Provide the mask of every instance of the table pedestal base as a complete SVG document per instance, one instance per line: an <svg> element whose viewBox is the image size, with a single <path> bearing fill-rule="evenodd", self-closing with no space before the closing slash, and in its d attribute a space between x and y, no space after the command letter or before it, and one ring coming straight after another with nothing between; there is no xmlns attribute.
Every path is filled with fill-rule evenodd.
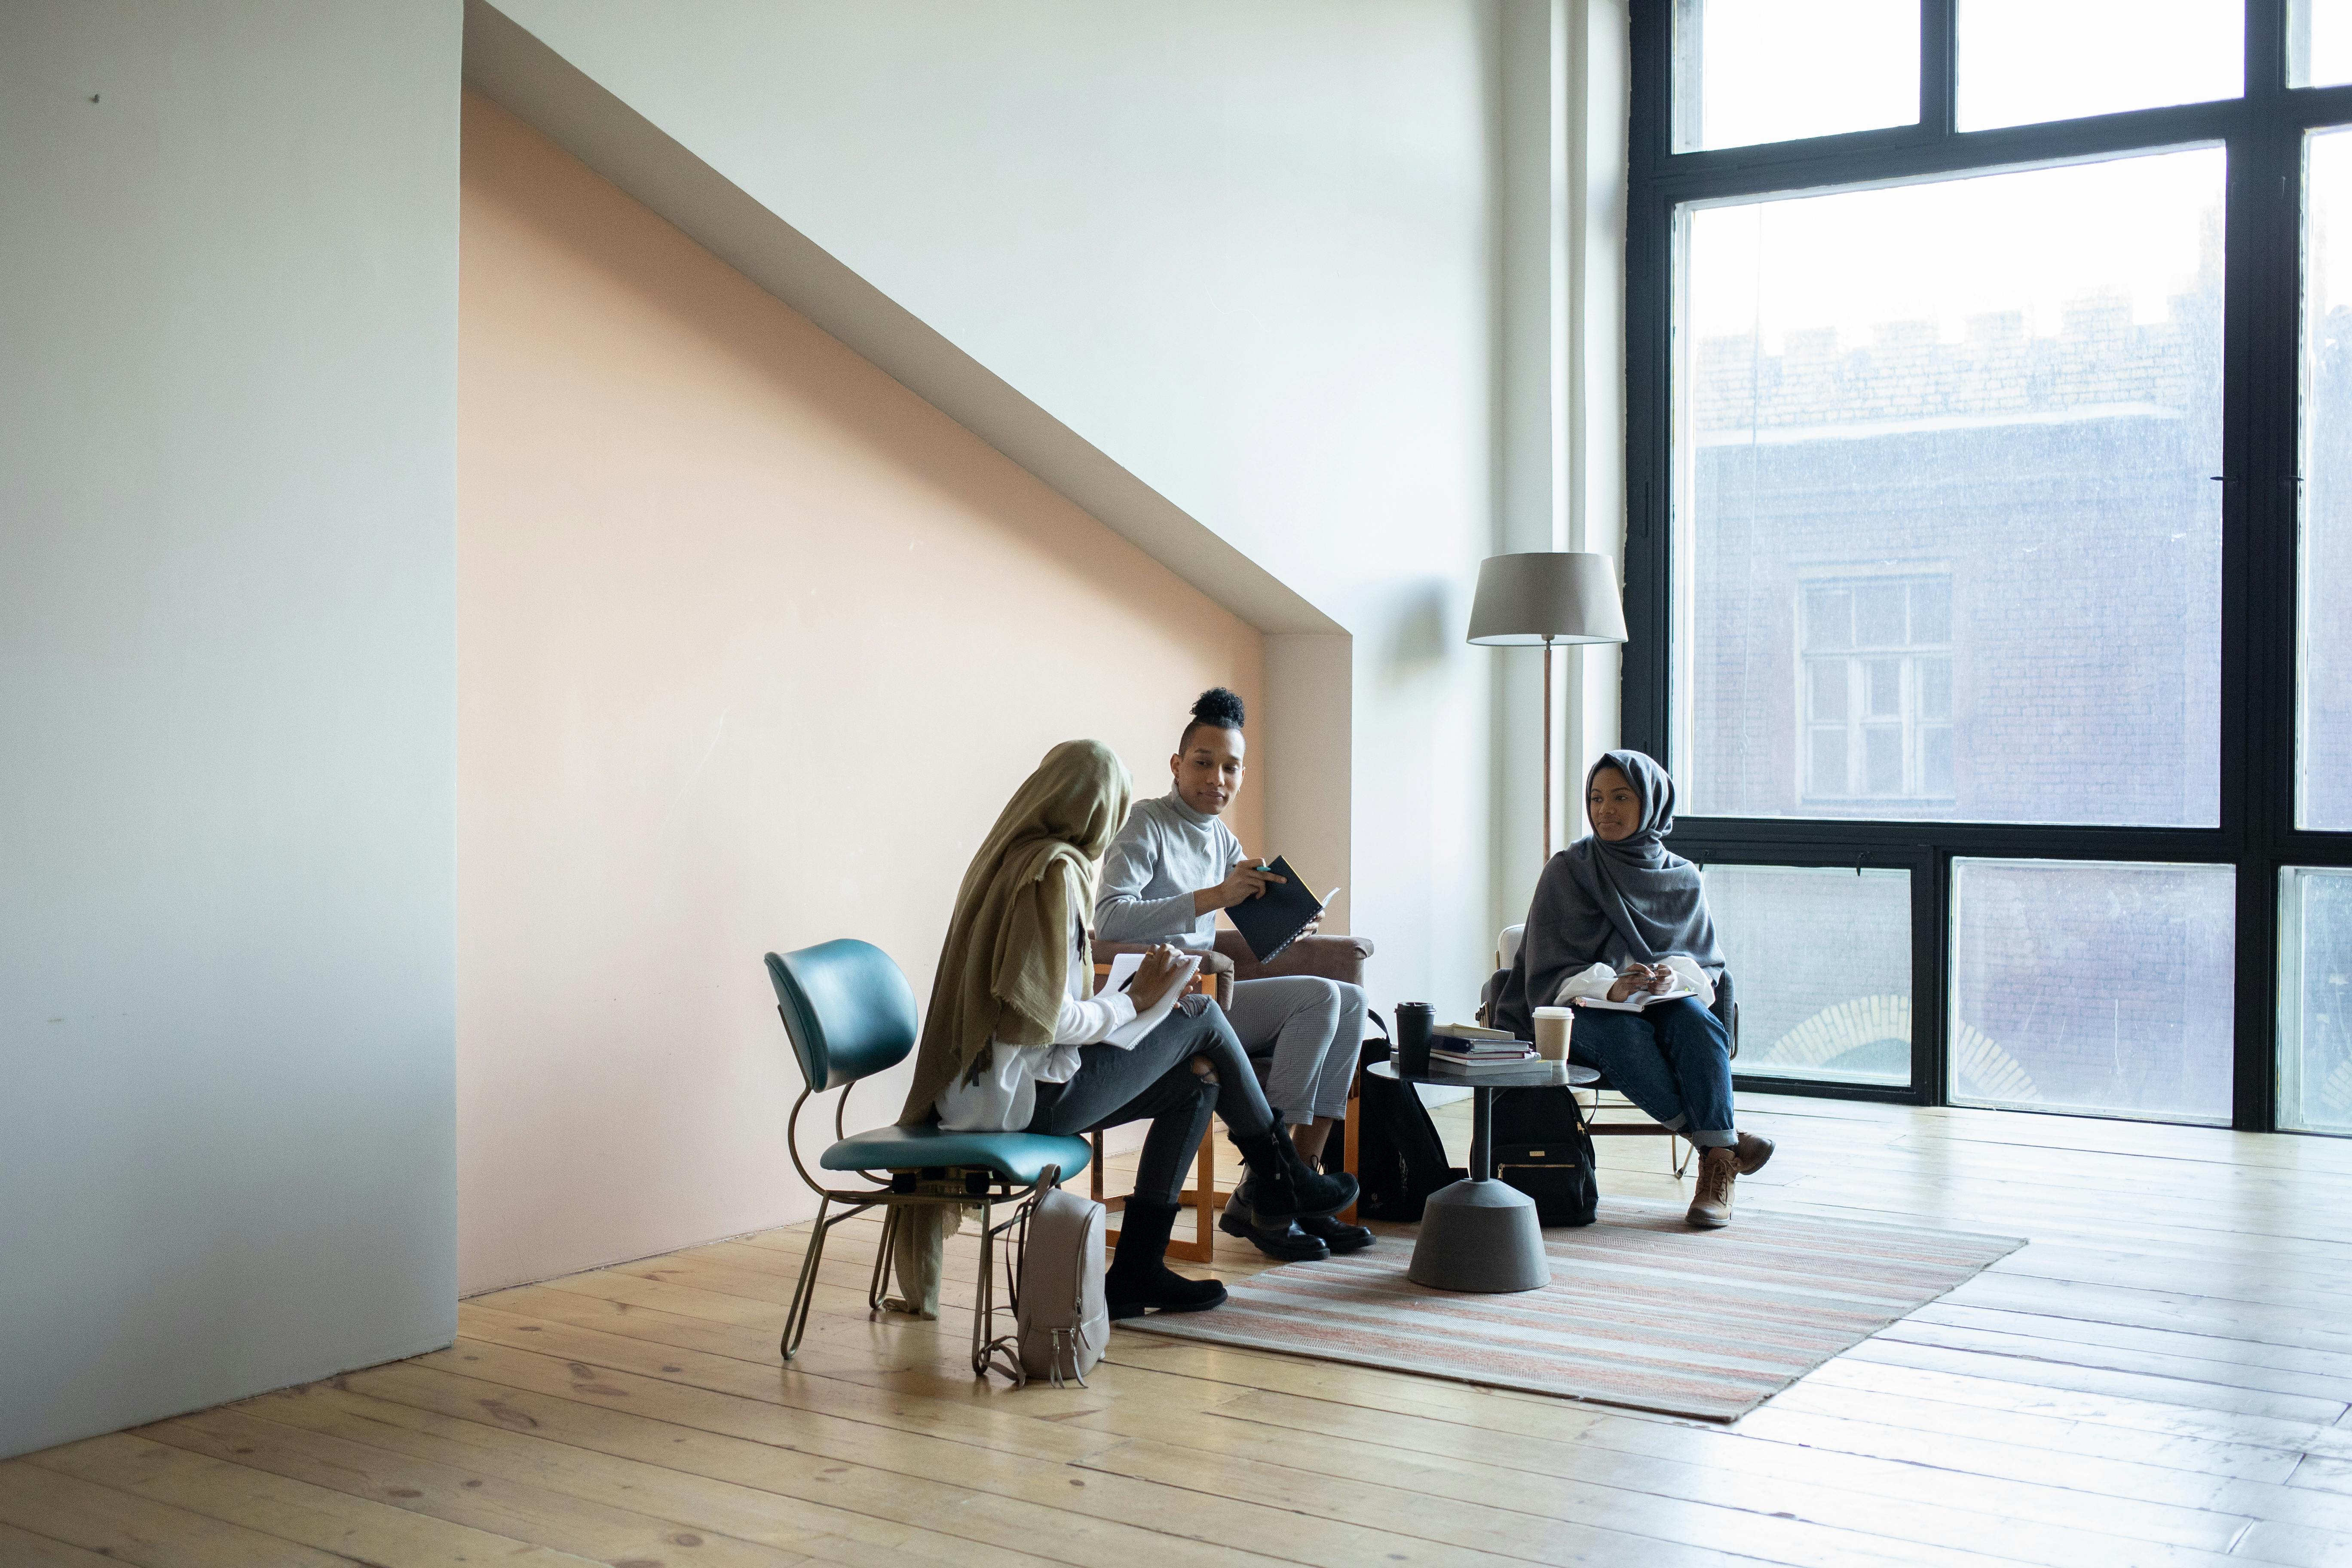
<svg viewBox="0 0 2352 1568"><path fill-rule="evenodd" d="M1475 1293L1500 1293L1534 1289L1549 1282L1550 1277L1534 1203L1525 1194L1499 1180L1461 1180L1428 1197L1407 1277L1414 1283L1433 1288Z"/></svg>

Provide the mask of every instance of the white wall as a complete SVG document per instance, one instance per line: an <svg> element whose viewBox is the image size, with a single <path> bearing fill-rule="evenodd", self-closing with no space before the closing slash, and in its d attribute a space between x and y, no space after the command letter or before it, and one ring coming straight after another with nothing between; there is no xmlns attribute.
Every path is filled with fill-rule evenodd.
<svg viewBox="0 0 2352 1568"><path fill-rule="evenodd" d="M953 0L896 0L887 7L709 0L649 11L626 0L510 0L499 8L706 163L1336 621L1352 639L1342 680L1323 638L1273 638L1266 669L1273 708L1352 747L1351 798L1296 801L1276 761L1266 803L1271 823L1297 823L1318 872L1349 885L1342 919L1380 943L1375 990L1467 1008L1490 945L1491 655L1462 644L1475 569L1494 543L1497 40L1494 8L1476 0L1042 0L977 6Z"/></svg>
<svg viewBox="0 0 2352 1568"><path fill-rule="evenodd" d="M0 19L0 1409L2 1455L446 1343L455 1318L452 1044L453 507L459 9L454 0L320 7L305 0L12 0Z"/></svg>
<svg viewBox="0 0 2352 1568"><path fill-rule="evenodd" d="M1622 307L1629 37L1625 0L1502 0L1502 197L1498 551L1594 551L1622 563L1624 527ZM1551 812L1555 849L1583 835L1582 772L1619 738L1619 653L1612 645L1592 645L1553 652L1553 795L1541 797L1542 654L1539 650L1496 650L1497 761L1493 926L1522 921L1542 865L1543 813Z"/></svg>
<svg viewBox="0 0 2352 1568"><path fill-rule="evenodd" d="M800 1086L760 955L849 934L880 944L926 998L960 878L1010 793L1052 744L1081 733L1104 741L1157 794L1185 710L1204 687L1228 684L1265 712L1259 634L490 101L469 92L464 127L458 497L457 1132L460 1289L472 1294L813 1215L817 1205L784 1154L782 1117ZM856 1091L852 1126L896 1116L912 1063ZM1259 795L1245 789L1233 814L1236 832L1259 842ZM830 1121L820 1112L805 1123L813 1154Z"/></svg>

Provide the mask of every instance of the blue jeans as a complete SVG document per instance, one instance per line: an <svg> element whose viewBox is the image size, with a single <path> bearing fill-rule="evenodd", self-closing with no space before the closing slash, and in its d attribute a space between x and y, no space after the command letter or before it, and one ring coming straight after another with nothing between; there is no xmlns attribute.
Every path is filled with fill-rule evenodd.
<svg viewBox="0 0 2352 1568"><path fill-rule="evenodd" d="M1570 1036L1570 1060L1601 1069L1612 1087L1645 1112L1700 1147L1731 1147L1736 1142L1728 1034L1719 1020L1692 997L1631 1013L1582 1008L1576 1011Z"/></svg>

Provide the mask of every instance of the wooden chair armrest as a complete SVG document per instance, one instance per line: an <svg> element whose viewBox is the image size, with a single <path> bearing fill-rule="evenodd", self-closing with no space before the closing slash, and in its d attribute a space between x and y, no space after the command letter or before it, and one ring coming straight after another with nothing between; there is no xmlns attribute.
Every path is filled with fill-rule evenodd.
<svg viewBox="0 0 2352 1568"><path fill-rule="evenodd" d="M1239 931L1218 931L1216 951L1232 962L1235 981L1289 975L1312 975L1361 986L1367 961L1375 950L1370 938L1349 935L1311 935L1297 939L1269 964L1259 964Z"/></svg>

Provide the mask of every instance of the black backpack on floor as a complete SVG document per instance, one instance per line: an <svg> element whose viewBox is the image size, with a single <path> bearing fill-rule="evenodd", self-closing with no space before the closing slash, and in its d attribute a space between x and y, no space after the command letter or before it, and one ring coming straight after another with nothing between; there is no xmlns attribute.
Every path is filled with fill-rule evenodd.
<svg viewBox="0 0 2352 1568"><path fill-rule="evenodd" d="M1444 1146L1422 1099L1411 1085L1365 1073L1360 1078L1359 1124L1361 1144L1357 1163L1360 1191L1358 1217L1397 1222L1419 1222L1428 1195L1466 1175L1465 1170L1448 1165ZM1365 1066L1391 1058L1391 1049L1385 1020L1376 1011L1369 1016L1381 1030L1381 1038L1364 1043L1360 1061ZM1326 1154L1326 1165L1337 1164L1338 1139Z"/></svg>
<svg viewBox="0 0 2352 1568"><path fill-rule="evenodd" d="M1493 1158L1497 1177L1534 1200L1541 1226L1582 1226L1594 1223L1598 1201L1595 1150L1571 1090L1564 1086L1496 1089L1491 1111Z"/></svg>

